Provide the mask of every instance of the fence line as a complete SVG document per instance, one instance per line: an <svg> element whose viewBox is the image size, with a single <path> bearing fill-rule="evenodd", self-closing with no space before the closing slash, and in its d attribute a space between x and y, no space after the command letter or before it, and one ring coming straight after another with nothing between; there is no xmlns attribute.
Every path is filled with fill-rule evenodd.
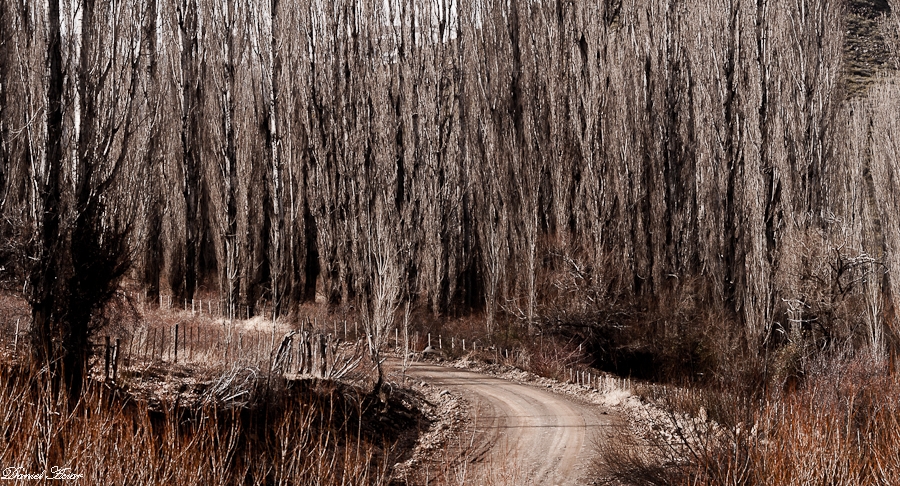
<svg viewBox="0 0 900 486"><path fill-rule="evenodd" d="M164 326L155 326L145 323L113 342L111 336L102 336L97 355L103 360L103 378L116 380L119 363L127 367L167 364L173 365L226 363L238 366L253 366L289 376L305 376L336 379L353 370L365 354L365 341L360 334L350 335L351 328L346 321L335 321L320 327L316 320L305 320L299 328L282 334L276 327L269 331L232 325L220 327L187 322Z"/></svg>
<svg viewBox="0 0 900 486"><path fill-rule="evenodd" d="M319 323L317 319L308 317L301 321L300 329L280 334L274 325L271 332L226 323L222 327L186 322L178 323L165 327L144 323L122 337L104 336L98 356L103 359L103 378L117 380L120 363L127 367L160 363L180 364L225 362L241 366L255 366L289 376L307 376L321 378L337 378L351 371L365 354L366 338L359 328L359 322L340 319ZM631 389L631 380L568 365L559 380L603 392L619 389ZM462 337L448 336L449 352L455 355L458 346L463 353L480 352L493 355L495 361L520 366L524 364L522 350L501 347ZM445 340L443 334L421 333L417 331L409 335L409 351L443 353ZM196 314L214 315L221 307L212 300L183 301L184 308ZM393 351L403 353L404 343L398 328L394 328ZM17 318L12 347L17 353L21 326ZM160 295L160 305L171 305L171 296Z"/></svg>
<svg viewBox="0 0 900 486"><path fill-rule="evenodd" d="M169 363L179 365L179 350L181 354L181 364L196 363L195 357L208 364L211 356L222 356L226 362L246 366L254 365L287 376L338 379L354 369L365 356L366 341L358 337L352 341L342 340L331 334L314 329L289 332L282 337L277 348L272 345L271 334L263 335L261 331L230 333L215 330L201 335L201 325L180 325L171 326L172 338L167 340L167 330L149 327L132 332L124 347L122 337L113 342L110 336L104 336L102 356L104 361L104 379L117 381L120 362L127 367ZM605 393L616 390L631 390L631 380L589 370L567 367L561 381ZM519 363L521 351L492 347L481 347L482 352L492 352L497 362L502 359L514 365ZM427 343L431 338L430 332L425 339L421 339L418 333L414 333L410 349L423 349L412 344L421 340ZM432 348L433 353L442 351L443 335L437 335L438 348ZM470 342L468 351L477 352L478 344ZM462 349L466 352L465 339L460 339ZM399 342L395 340L395 352L404 352L397 346ZM452 350L457 340L453 336L450 341Z"/></svg>
<svg viewBox="0 0 900 486"><path fill-rule="evenodd" d="M274 306L270 304L258 304L254 306L255 311L251 312L251 305L227 304L224 299L205 299L199 298L185 299L179 303L175 302L171 295L160 294L157 304L160 309L173 309L178 308L186 312L190 311L192 314L231 319L244 319L248 320L252 317L261 316L271 316L274 312ZM143 293L134 294L129 292L128 296L132 299L136 299L141 306L145 305L146 299Z"/></svg>
<svg viewBox="0 0 900 486"><path fill-rule="evenodd" d="M577 385L603 393L619 390L631 390L633 386L631 379L616 377L612 375L583 368L569 367L564 368L564 376L559 381ZM499 362L501 358L515 366L519 365L522 355L521 350L512 350L513 359L510 361L510 348L506 347L499 348L493 345L487 347L481 346L482 351L488 351L493 352L495 362ZM470 340L468 351L477 352L480 342ZM443 336L439 333L436 339L438 347L433 349L442 350ZM432 348L432 335L428 332L425 349ZM454 335L450 339L451 351L454 351L457 339ZM466 341L463 337L461 341L462 351L466 352ZM579 352L583 346L579 344Z"/></svg>

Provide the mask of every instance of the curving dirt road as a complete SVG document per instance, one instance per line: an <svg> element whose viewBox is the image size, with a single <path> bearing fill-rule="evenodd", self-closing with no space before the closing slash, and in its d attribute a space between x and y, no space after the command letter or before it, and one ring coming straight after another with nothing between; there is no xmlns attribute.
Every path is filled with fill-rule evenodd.
<svg viewBox="0 0 900 486"><path fill-rule="evenodd" d="M408 376L463 396L472 406L472 421L460 441L469 445L457 448L455 476L461 484L520 484L565 485L590 484L590 468L596 446L612 424L612 419L598 407L581 404L547 390L478 373L424 363L414 363L408 371ZM445 478L445 482L454 483L454 478ZM460 474L460 467L470 468Z"/></svg>

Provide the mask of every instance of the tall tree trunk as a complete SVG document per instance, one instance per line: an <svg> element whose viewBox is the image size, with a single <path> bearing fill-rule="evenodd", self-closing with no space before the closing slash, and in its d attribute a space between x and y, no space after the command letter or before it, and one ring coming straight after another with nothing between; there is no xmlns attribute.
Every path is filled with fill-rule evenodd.
<svg viewBox="0 0 900 486"><path fill-rule="evenodd" d="M48 34L47 55L48 69L46 127L47 133L45 144L46 162L46 173L40 175L42 183L39 190L39 246L30 278L32 293L32 322L31 333L33 357L36 363L49 365L51 373L59 374L60 362L55 358L59 353L59 346L54 337L58 315L56 307L60 298L58 284L65 276L62 272L63 256L59 249L59 235L62 206L61 193L63 154L63 114L64 74L62 68L62 57L60 11L60 0L51 0L48 4Z"/></svg>
<svg viewBox="0 0 900 486"><path fill-rule="evenodd" d="M9 114L8 105L10 83L12 78L10 53L13 48L10 41L12 33L12 20L15 14L10 11L8 2L0 2L0 212L5 206L5 202L8 191L10 164Z"/></svg>
<svg viewBox="0 0 900 486"><path fill-rule="evenodd" d="M273 304L273 319L282 311L283 300L290 297L285 288L284 261L284 238L285 228L284 205L284 178L282 166L282 152L279 86L278 81L281 77L282 63L281 56L278 50L279 29L277 27L277 19L278 0L269 0L269 35L266 55L269 72L262 75L266 77L266 90L267 132L266 137L270 171L271 219L269 247L269 257L271 288L271 296Z"/></svg>
<svg viewBox="0 0 900 486"><path fill-rule="evenodd" d="M182 275L173 277L173 292L178 302L193 298L198 284L203 237L202 185L201 144L201 134L200 121L202 116L200 102L201 95L200 66L201 60L199 32L199 14L196 0L185 0L180 6L179 12L181 81L181 150L183 178L182 188L185 206L184 224L185 236Z"/></svg>
<svg viewBox="0 0 900 486"><path fill-rule="evenodd" d="M164 103L158 71L160 54L157 39L157 20L159 13L159 0L149 0L147 11L147 19L143 36L147 46L147 73L149 88L147 106L151 113L148 142L148 146L145 155L145 172L147 191L145 198L145 231L142 279L146 289L147 301L151 303L158 303L160 292L160 283L163 251L162 246L163 203L164 197L161 186L163 175L161 152L162 107Z"/></svg>

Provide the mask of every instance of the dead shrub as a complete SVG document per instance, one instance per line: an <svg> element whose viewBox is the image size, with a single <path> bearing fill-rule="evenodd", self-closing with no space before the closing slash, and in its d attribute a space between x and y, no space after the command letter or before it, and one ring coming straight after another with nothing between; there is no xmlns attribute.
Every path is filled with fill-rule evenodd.
<svg viewBox="0 0 900 486"><path fill-rule="evenodd" d="M517 364L538 375L564 381L569 380L568 370L583 366L589 363L587 350L577 342L573 340L566 340L558 336L541 336L537 341L525 346L521 357L517 360Z"/></svg>

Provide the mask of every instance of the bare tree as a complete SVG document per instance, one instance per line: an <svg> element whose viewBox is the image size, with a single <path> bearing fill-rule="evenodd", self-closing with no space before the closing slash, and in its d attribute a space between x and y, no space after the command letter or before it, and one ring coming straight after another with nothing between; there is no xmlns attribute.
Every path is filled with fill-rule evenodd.
<svg viewBox="0 0 900 486"><path fill-rule="evenodd" d="M142 46L140 21L145 13L136 7L116 10L117 5L97 5L91 0L85 0L77 5L81 12L80 24L62 22L62 2L50 1L47 11L47 57L48 67L45 163L38 173L40 206L35 228L34 265L30 273L33 356L38 364L48 367L74 397L80 394L87 359L91 351L90 338L102 321L100 313L116 292L118 280L129 266L127 239L133 200L126 197L113 197L114 191L128 194L118 186L133 149L132 138L137 129L136 105ZM111 29L100 29L101 19L111 19ZM74 84L66 86L65 71L73 73ZM70 50L63 55L63 31Z"/></svg>
<svg viewBox="0 0 900 486"><path fill-rule="evenodd" d="M169 278L171 290L178 301L193 298L201 272L200 260L202 247L204 221L203 192L204 188L202 154L201 121L203 117L202 99L203 87L201 76L206 54L201 43L200 8L195 0L178 0L168 11L175 17L171 23L177 29L174 33L177 61L172 63L174 72L172 80L176 85L179 94L181 175L181 188L184 207L183 222L179 224L184 227L183 244L176 245Z"/></svg>
<svg viewBox="0 0 900 486"><path fill-rule="evenodd" d="M0 208L3 208L6 197L10 167L10 155L9 110L8 105L9 99L10 81L12 78L10 53L14 50L11 42L12 36L9 30L12 26L12 14L7 3L3 1L0 5Z"/></svg>
<svg viewBox="0 0 900 486"><path fill-rule="evenodd" d="M211 88L208 112L215 115L215 122L208 125L211 133L208 173L217 226L217 251L219 263L219 286L223 301L231 317L235 316L240 306L241 278L244 270L241 247L245 242L239 233L238 194L239 189L238 132L239 122L236 118L239 100L237 69L245 54L246 30L244 5L236 1L228 1L213 8L205 19L209 25L205 38L210 54L208 74Z"/></svg>
<svg viewBox="0 0 900 486"><path fill-rule="evenodd" d="M269 228L268 243L268 259L270 286L270 295L273 305L273 319L277 318L289 298L289 262L286 257L291 254L286 249L287 233L290 229L286 224L285 210L288 206L286 186L293 182L286 179L284 166L290 163L290 154L285 151L286 117L283 113L282 88L284 57L294 51L287 46L289 24L286 19L287 11L279 8L282 2L271 0L265 6L265 10L261 9L254 14L254 50L260 66L259 82L264 114L265 148L268 161L266 182L268 186L269 203L266 213Z"/></svg>
<svg viewBox="0 0 900 486"><path fill-rule="evenodd" d="M335 2L150 0L129 7L82 0L76 5L89 19L65 14L70 2L53 2L54 10L7 2L0 14L0 183L7 213L28 214L51 234L74 235L78 215L94 212L111 225L110 199L92 195L116 188L116 159L143 169L128 174L133 193L143 194L142 215L128 246L139 251L143 265L136 274L153 297L167 284L178 301L191 299L211 273L218 272L221 296L229 310L251 310L261 297L275 305L274 317L320 295L331 306L365 305L367 318L388 326L398 301L428 308L433 314L481 312L488 332L517 319L535 333L559 310L559 275L573 270L596 304L655 300L661 308L689 293L743 325L748 348L758 347L788 310L782 302L804 300L802 245L818 256L843 240L886 261L892 277L889 204L890 176L887 129L870 117L845 130L841 88L841 4L830 0L793 0L777 9L766 0L719 0L602 2L448 1ZM855 169L844 151L863 155L870 169ZM389 279L377 269L398 269ZM838 144L844 130L854 138ZM881 295L894 295L884 281Z"/></svg>
<svg viewBox="0 0 900 486"><path fill-rule="evenodd" d="M163 155L164 142L162 138L165 125L163 115L167 112L165 94L159 66L162 54L158 39L160 13L159 0L148 0L142 40L146 43L144 50L147 54L146 74L143 84L143 97L145 101L145 107L149 120L147 130L147 147L145 151L142 178L136 186L143 186L142 215L142 236L139 240L143 245L141 249L142 257L141 265L148 303L159 302L163 260L163 215L166 198L162 186L165 177Z"/></svg>
<svg viewBox="0 0 900 486"><path fill-rule="evenodd" d="M868 249L870 255L884 261L885 271L883 278L870 278L865 281L866 312L864 316L867 339L874 356L884 359L891 335L896 347L896 340L900 333L894 318L900 302L896 288L897 270L900 266L900 242L897 231L900 226L900 219L893 208L900 202L900 188L897 183L897 175L900 170L900 138L897 134L900 127L893 112L900 104L900 90L895 79L890 79L870 89L869 99L855 102L848 108L850 122L846 140L849 147L845 150L850 158L863 162L857 166L857 174L848 174L847 186L864 188L864 193L849 201L855 201L855 219L860 226L857 230L861 240L860 246Z"/></svg>
<svg viewBox="0 0 900 486"><path fill-rule="evenodd" d="M395 324L394 319L401 302L402 279L404 271L403 266L402 244L396 231L396 220L390 216L390 211L381 199L376 198L374 213L365 218L368 236L365 245L368 256L366 263L367 268L368 292L362 303L364 322L369 350L377 375L375 386L376 393L380 391L384 381L382 352L387 344Z"/></svg>

